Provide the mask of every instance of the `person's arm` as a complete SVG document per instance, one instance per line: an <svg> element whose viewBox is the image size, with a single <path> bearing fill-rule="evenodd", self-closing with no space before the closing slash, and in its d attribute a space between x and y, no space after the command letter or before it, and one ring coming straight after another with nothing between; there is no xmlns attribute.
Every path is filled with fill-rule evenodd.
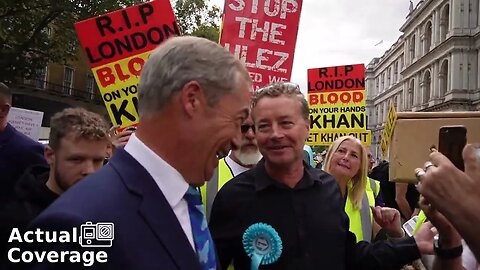
<svg viewBox="0 0 480 270"><path fill-rule="evenodd" d="M395 200L398 206L400 211L404 218L409 219L412 215L412 211L406 198L406 196L408 188L408 184L406 183L395 183Z"/></svg>
<svg viewBox="0 0 480 270"><path fill-rule="evenodd" d="M363 241L356 243L356 239L354 233L348 232L346 247L347 269L352 270L398 270L408 263L420 258L420 254L433 254L433 234L429 227L422 226L415 237L408 237L396 240L378 241L374 243L370 243Z"/></svg>
<svg viewBox="0 0 480 270"><path fill-rule="evenodd" d="M439 234L438 237L438 246L445 250L456 248L462 246L461 237L455 229L447 219L440 213L436 210L426 201L424 197L421 197L419 201L420 206L429 220L435 227ZM453 258L446 258L439 255L435 255L433 263L433 270L464 270L462 263L462 256L461 252L457 257Z"/></svg>
<svg viewBox="0 0 480 270"><path fill-rule="evenodd" d="M460 256L456 258L452 259L443 259L437 256L435 256L433 264L433 270L465 270L465 269L462 264L462 257ZM461 240L457 241L452 239L448 240L443 239L439 239L442 247L448 248L452 248L457 246L460 244L461 246Z"/></svg>
<svg viewBox="0 0 480 270"><path fill-rule="evenodd" d="M409 263L420 257L420 252L417 246L415 239L410 237L398 240L394 240L378 241L374 243L370 243L362 241L355 244L355 238L353 234L348 236L347 259L347 269L352 270L397 270Z"/></svg>
<svg viewBox="0 0 480 270"><path fill-rule="evenodd" d="M458 170L445 156L438 152L434 152L430 154L431 161L435 166L430 167L425 174L420 177L420 182L417 188L422 195L441 213L450 221L467 243L470 248L475 255L478 261L480 261L480 235L478 232L478 224L480 224L480 216L478 213L478 205L480 205L480 150L472 145L468 145L464 148L463 157L465 165L465 172Z"/></svg>

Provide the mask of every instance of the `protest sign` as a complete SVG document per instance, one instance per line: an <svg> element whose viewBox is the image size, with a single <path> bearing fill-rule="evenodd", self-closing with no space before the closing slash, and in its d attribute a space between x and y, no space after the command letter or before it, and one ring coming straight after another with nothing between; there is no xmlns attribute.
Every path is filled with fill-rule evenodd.
<svg viewBox="0 0 480 270"><path fill-rule="evenodd" d="M336 139L341 136L351 135L356 137L366 145L370 145L371 132L367 128L366 100L365 85L365 68L363 64L357 65L350 65L310 69L308 71L308 99L310 114L310 136L306 143L313 145L329 146Z"/></svg>
<svg viewBox="0 0 480 270"><path fill-rule="evenodd" d="M75 24L76 31L85 52L111 120L114 125L118 125L122 128L134 125L138 122L138 109L137 86L142 68L153 49L170 37L180 35L180 29L177 23L169 0L156 0L127 8L100 16L82 21Z"/></svg>
<svg viewBox="0 0 480 270"><path fill-rule="evenodd" d="M244 62L249 72L253 82L254 90L274 82L286 81L290 80L302 4L302 0L225 0L224 17L220 43L228 50L238 58Z"/></svg>
<svg viewBox="0 0 480 270"><path fill-rule="evenodd" d="M9 112L7 121L16 129L21 133L27 136L36 141L38 141L42 122L43 117L44 113L40 111L29 110L15 107L11 107Z"/></svg>
<svg viewBox="0 0 480 270"><path fill-rule="evenodd" d="M388 155L388 151L392 136L394 131L395 125L397 118L394 105L393 102L390 102L389 113L388 113L382 136L381 141L381 149L383 158L386 159Z"/></svg>

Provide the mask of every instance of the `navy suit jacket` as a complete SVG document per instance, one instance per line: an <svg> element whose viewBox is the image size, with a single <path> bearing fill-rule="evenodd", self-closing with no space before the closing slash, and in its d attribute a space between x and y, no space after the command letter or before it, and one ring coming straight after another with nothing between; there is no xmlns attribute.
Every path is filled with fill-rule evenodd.
<svg viewBox="0 0 480 270"><path fill-rule="evenodd" d="M44 146L16 130L12 125L7 124L6 128L0 132L0 206L1 206L15 200L15 193L14 188L17 182L28 167L35 165L48 165L44 158Z"/></svg>
<svg viewBox="0 0 480 270"><path fill-rule="evenodd" d="M160 269L164 270L175 269L192 270L201 269L197 257L173 211L158 186L148 172L127 152L122 149L117 151L109 163L102 169L78 183L65 193L32 222L31 228L41 228L47 230L72 230L72 227L78 227L87 221L96 222L114 222L114 240L111 248L92 248L88 250L105 250L108 255L108 263L95 263L91 269ZM67 266L59 264L38 264L27 268L34 269L70 269L75 268L84 269L83 264L77 264ZM49 243L42 246L42 250L66 250L75 249L80 250L79 243L67 244L55 244Z"/></svg>

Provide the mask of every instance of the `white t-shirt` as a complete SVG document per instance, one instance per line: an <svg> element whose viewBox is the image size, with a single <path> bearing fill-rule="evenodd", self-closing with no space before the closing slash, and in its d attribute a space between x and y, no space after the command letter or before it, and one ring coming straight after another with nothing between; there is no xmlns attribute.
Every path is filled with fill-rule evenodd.
<svg viewBox="0 0 480 270"><path fill-rule="evenodd" d="M462 240L463 249L462 258L462 263L463 267L467 270L476 270L480 269L480 267L473 253L469 248L467 244Z"/></svg>

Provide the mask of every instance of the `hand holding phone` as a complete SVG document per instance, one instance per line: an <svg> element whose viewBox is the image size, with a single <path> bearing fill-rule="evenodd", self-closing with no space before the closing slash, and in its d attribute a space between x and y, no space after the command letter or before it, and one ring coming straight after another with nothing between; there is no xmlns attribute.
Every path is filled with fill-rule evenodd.
<svg viewBox="0 0 480 270"><path fill-rule="evenodd" d="M448 158L458 169L464 171L464 163L462 153L467 141L467 130L465 126L457 125L459 126L442 126L439 131L439 146L438 151Z"/></svg>

